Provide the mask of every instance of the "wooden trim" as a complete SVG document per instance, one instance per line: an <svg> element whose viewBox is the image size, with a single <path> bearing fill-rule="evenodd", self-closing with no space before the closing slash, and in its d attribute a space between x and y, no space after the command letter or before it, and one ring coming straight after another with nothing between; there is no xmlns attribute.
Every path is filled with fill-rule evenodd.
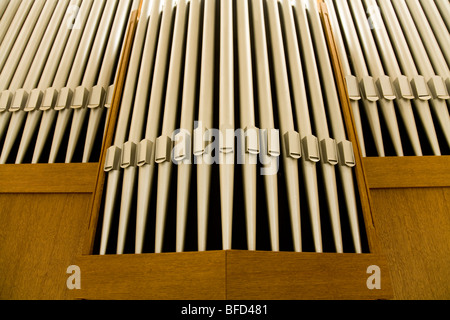
<svg viewBox="0 0 450 320"><path fill-rule="evenodd" d="M131 255L107 255L103 256L95 255L81 256L73 263L80 267L81 277L81 289L72 291L74 299L112 300L116 299L149 300L220 300L225 299L225 269L224 265L225 251L214 251L212 252L172 253Z"/></svg>
<svg viewBox="0 0 450 320"><path fill-rule="evenodd" d="M107 149L112 145L114 136L116 122L118 117L120 105L131 53L140 10L134 10L131 14L124 42L124 48L120 59L117 76L114 89L113 99L106 122L106 130L103 141L99 163L101 164L98 169L95 186L95 190L91 204L91 215L85 244L83 252L86 253L92 253L100 208L102 199L105 180L106 176L103 167L105 160Z"/></svg>
<svg viewBox="0 0 450 320"><path fill-rule="evenodd" d="M85 164L77 163L72 164L8 164L0 165L0 193L93 193L94 191L96 173L98 170L98 163L89 163Z"/></svg>
<svg viewBox="0 0 450 320"><path fill-rule="evenodd" d="M234 251L228 251L226 265L227 271L227 299L234 300L254 299L259 300L330 300L353 299L363 300L374 299L392 299L393 295L387 261L383 256L371 254L304 253L282 252ZM368 267L376 264L380 269L380 289L368 289L367 280L371 275L367 273Z"/></svg>
<svg viewBox="0 0 450 320"><path fill-rule="evenodd" d="M234 250L230 251L219 251L126 255L84 256L77 258L74 263L80 267L82 281L80 290L74 290L73 299L131 299L166 300L232 300L236 299L243 300L251 299L258 300L346 299L392 299L392 291L389 272L384 256L370 254L299 253L289 252L262 252ZM371 274L366 272L370 265L377 265L380 269L381 289L369 289L366 283Z"/></svg>
<svg viewBox="0 0 450 320"><path fill-rule="evenodd" d="M364 164L369 184L369 188L373 189L390 188L407 188L430 187L450 187L450 156L425 156L423 157L395 157L373 158L364 158Z"/></svg>

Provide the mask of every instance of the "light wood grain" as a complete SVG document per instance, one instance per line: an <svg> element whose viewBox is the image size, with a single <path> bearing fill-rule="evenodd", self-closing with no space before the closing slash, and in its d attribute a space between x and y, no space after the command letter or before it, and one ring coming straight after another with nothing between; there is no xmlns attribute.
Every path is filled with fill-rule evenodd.
<svg viewBox="0 0 450 320"><path fill-rule="evenodd" d="M260 252L232 251L227 253L227 298L231 300L236 299L288 300L355 299L392 299L392 291L387 263L382 256L370 254L334 254L324 253ZM366 269L372 265L380 266L381 274L381 289L368 289L366 283L369 276Z"/></svg>
<svg viewBox="0 0 450 320"><path fill-rule="evenodd" d="M374 223L391 271L394 294L395 299L450 299L450 188L412 188L408 189L387 189L371 190L374 204Z"/></svg>
<svg viewBox="0 0 450 320"><path fill-rule="evenodd" d="M87 221L88 206L91 194L0 194L0 299L67 299L66 279L69 275L65 273L74 257L81 254L81 246L85 233Z"/></svg>
<svg viewBox="0 0 450 320"><path fill-rule="evenodd" d="M121 100L133 43L139 17L142 2L141 0L139 8L131 13L123 46L124 46L120 59L118 67L118 71L115 83L112 103L106 121L106 129L103 141L99 162L101 165L98 169L96 178L94 195L91 204L91 216L89 226L89 232L84 245L83 253L92 253L97 226L98 219L106 176L103 167L105 160L107 150L112 144L115 132L115 128L119 112Z"/></svg>
<svg viewBox="0 0 450 320"><path fill-rule="evenodd" d="M215 251L213 252L171 253L155 254L129 255L82 256L73 262L81 268L81 290L76 290L70 293L76 299L125 299L140 300L144 299L153 300L218 300L225 299L225 251Z"/></svg>
<svg viewBox="0 0 450 320"><path fill-rule="evenodd" d="M71 293L75 299L140 299L171 300L184 299L191 300L226 299L230 300L265 299L271 300L280 299L286 300L293 299L387 299L393 297L386 261L383 257L370 254L313 254L309 253L233 251L221 251L127 255L85 256L79 258L74 262L81 268L81 289ZM366 283L368 276L367 267L375 264L381 268L381 290L368 290Z"/></svg>
<svg viewBox="0 0 450 320"><path fill-rule="evenodd" d="M85 164L75 163L73 164L8 164L0 165L0 193L92 193L94 190L95 177L98 170L98 163L89 163Z"/></svg>
<svg viewBox="0 0 450 320"><path fill-rule="evenodd" d="M374 158L364 158L364 164L370 189L385 188L401 188L424 187L450 187L450 156L426 156L422 157L396 157Z"/></svg>

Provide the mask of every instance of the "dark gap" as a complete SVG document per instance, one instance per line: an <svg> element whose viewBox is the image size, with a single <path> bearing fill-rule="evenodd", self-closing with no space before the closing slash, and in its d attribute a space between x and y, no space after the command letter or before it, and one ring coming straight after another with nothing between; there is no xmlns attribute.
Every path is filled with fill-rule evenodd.
<svg viewBox="0 0 450 320"><path fill-rule="evenodd" d="M158 167L156 164L154 171L152 185L150 197L149 202L149 207L147 213L146 229L143 248L143 252L148 253L155 253L155 238L156 234L155 230L156 226L156 213L157 191L157 183L156 178L158 175Z"/></svg>
<svg viewBox="0 0 450 320"><path fill-rule="evenodd" d="M206 250L222 250L222 245L221 213L220 206L220 192L219 187L220 183L219 174L219 166L215 163L211 165L211 172L209 206L207 233L207 239ZM213 128L219 128L219 111L220 103L219 105L220 69L220 26L220 3L216 3L215 10L215 25L210 27L214 27L215 34L214 41L214 65L209 67L214 68L213 105ZM218 150L214 147L213 157L215 157ZM212 143L217 143L214 138Z"/></svg>
<svg viewBox="0 0 450 320"><path fill-rule="evenodd" d="M185 240L184 251L198 251L198 241L197 236L198 232L197 221L197 178L197 169L196 165L191 165L192 171L191 170L190 189L188 190L189 194L189 201L187 215L186 219Z"/></svg>
<svg viewBox="0 0 450 320"><path fill-rule="evenodd" d="M49 159L51 147L55 130L56 127L57 111L51 110L43 112L54 112L55 114L53 115L54 119L51 124L51 127L49 131L48 130L48 135L41 153L39 163L47 163Z"/></svg>
<svg viewBox="0 0 450 320"><path fill-rule="evenodd" d="M319 210L321 230L322 248L325 251L329 250L329 239L333 240L331 232L330 222L325 190L324 188L321 164L317 162L316 167L316 175L319 206L320 210ZM301 61L303 67L305 88L307 96L308 110L310 117L310 122L312 134L317 137L317 133L316 124L314 120L313 103L310 98L311 94L311 85L308 79L308 71L306 58L304 54L305 50L312 50L308 47L303 49L303 43L300 36L298 17L294 10L293 14L296 32L298 36L298 43ZM303 244L303 251L310 252L315 252L314 235L312 229L310 213L310 207L307 203L307 197L303 197L301 202L302 208L302 222ZM306 191L306 187L304 179L300 179L301 183L302 189ZM315 53L313 49L312 53L315 58ZM303 176L303 167L301 171ZM325 96L323 93L322 98Z"/></svg>
<svg viewBox="0 0 450 320"><path fill-rule="evenodd" d="M31 163L34 150L34 146L36 145L37 137L39 129L40 122L42 118L42 114L39 119L38 124L34 130L30 140L30 142L27 148L27 150L24 156L22 163ZM41 112L43 111L34 110L36 111L31 111L34 112Z"/></svg>
<svg viewBox="0 0 450 320"><path fill-rule="evenodd" d="M435 125L436 132L439 144L441 151L441 155L450 155L450 147L445 137L444 131L440 123L433 106L429 106L431 107L431 112L433 120L433 122ZM447 107L448 109L448 102L447 100L447 105L442 104L442 107Z"/></svg>
<svg viewBox="0 0 450 320"><path fill-rule="evenodd" d="M257 203L256 226L256 250L268 251L272 250L271 246L269 224L267 203L264 182L265 177L261 173L261 165L260 158L258 155L257 174ZM252 70L253 92L254 103L255 123L255 127L262 129L259 121L260 117L259 108L258 82L257 77L257 65L255 49L255 40L253 21L254 18L251 4L248 0L249 17L250 43L251 50Z"/></svg>
<svg viewBox="0 0 450 320"><path fill-rule="evenodd" d="M102 114L98 129L97 130L96 135L89 160L89 162L98 162L100 159L101 149L103 145L103 142L105 130L106 120L108 112L107 110L101 110Z"/></svg>
<svg viewBox="0 0 450 320"><path fill-rule="evenodd" d="M17 154L21 140L22 135L24 126L26 119L26 115L23 120L17 135L15 139L5 163L8 164L14 164L16 159ZM6 141L6 137L10 127L11 127L11 122L13 115L14 117L14 112L11 112L11 118L10 123L4 134ZM15 111L18 112L25 112L23 111ZM11 111L7 111L5 112L9 112ZM4 150L2 149L4 148L0 149L0 150Z"/></svg>
<svg viewBox="0 0 450 320"><path fill-rule="evenodd" d="M401 139L404 155L405 156L414 156L415 154L411 141L407 132L406 126L402 116L401 115L399 111L398 113L398 106L397 101L393 101L394 105L397 115L397 120Z"/></svg>
<svg viewBox="0 0 450 320"><path fill-rule="evenodd" d="M284 166L282 156L279 157L279 170L277 174L278 180L279 208L279 235L280 251L293 251L293 243L290 219L290 215L287 198L284 170ZM274 72L273 52L272 51L272 39L270 30L268 13L267 9L267 5L264 1L263 5L264 11L264 18L266 30L267 48L270 75L271 79L270 79L273 104L274 128L280 128L280 125L278 111L278 105L276 83Z"/></svg>
<svg viewBox="0 0 450 320"><path fill-rule="evenodd" d="M327 200L325 185L323 175L322 164L318 162L317 169L317 180L319 196L320 214L321 227L322 237L322 248L323 252L335 252L335 245L332 224L330 216L330 212Z"/></svg>
<svg viewBox="0 0 450 320"><path fill-rule="evenodd" d="M191 166L191 171L190 188L186 191L189 193L188 202L188 210L187 210L185 235L184 244L184 251L194 251L198 250L198 241L197 204L197 168L194 162L195 156L191 155L191 160L193 164ZM204 4L202 1L200 9L199 36L197 51L198 50L197 72L195 80L196 84L195 106L199 106L199 96L201 65L203 25L204 11ZM194 111L194 119L198 119L198 112Z"/></svg>
<svg viewBox="0 0 450 320"><path fill-rule="evenodd" d="M366 151L366 156L369 157L378 157L378 153L376 147L374 137L371 130L368 117L364 103L361 99L358 102L358 107L360 111L361 125L363 131L364 143Z"/></svg>
<svg viewBox="0 0 450 320"><path fill-rule="evenodd" d="M117 247L118 231L119 222L120 216L120 206L122 190L122 185L120 182L118 185L116 194L114 198L114 208L112 217L111 222L109 234L106 250L106 254L116 254ZM106 191L107 181L105 183L105 193ZM108 180L109 176L108 178L105 180ZM103 233L103 227L102 230Z"/></svg>
<svg viewBox="0 0 450 320"><path fill-rule="evenodd" d="M340 221L342 239L343 247L343 253L349 253L354 252L353 240L352 238L347 208L345 201L344 194L342 186L342 181L339 168L337 166L336 175L336 181L338 188L337 187L338 195L338 199L340 199L339 203ZM356 198L360 199L358 196ZM332 249L335 250L335 247ZM357 190L354 191L357 192Z"/></svg>
<svg viewBox="0 0 450 320"><path fill-rule="evenodd" d="M237 155L240 153L243 141L241 136L235 137L235 152L234 187L233 208L232 241L232 249L247 250L247 239L245 199L243 184L243 165L238 163ZM240 87L240 67L238 41L237 10L236 2L233 2L233 53L234 85L234 104L235 130L244 129L241 125L240 108L248 107L250 106L242 106L240 99L241 92Z"/></svg>
<svg viewBox="0 0 450 320"><path fill-rule="evenodd" d="M176 205L174 211L171 205L170 194L176 194L176 184L175 185L175 193L173 193L174 181L174 177L176 182L176 176L174 176L174 171L177 172L173 167L170 178L169 176L170 183L169 194L169 198L166 206L165 219L163 234L162 251L165 252L170 252L175 251L175 237L176 231L172 226L177 223L173 221L172 217L176 211ZM166 72L163 89L163 97L161 103L161 109L159 122L159 128L158 132L161 133L164 121L165 103L167 98L168 90L171 59L173 53L173 43L175 28L175 24L177 17L180 12L178 8L175 8L172 13L171 28L169 39L170 43L168 50L168 56ZM153 175L154 189L151 191L157 196L158 190L158 174ZM181 85L182 81L181 77L185 72L181 71L179 80ZM179 98L177 102L178 106L177 108L179 111L181 98ZM156 199L153 206L157 209L157 198ZM179 92L182 92L182 86L180 86ZM159 165L155 163L154 165L159 169ZM184 30L186 30L185 26Z"/></svg>
<svg viewBox="0 0 450 320"><path fill-rule="evenodd" d="M381 103L377 103L377 106L379 111L379 115L380 123L384 146L385 155L388 157L391 156L397 156L393 143L393 141L389 132L387 125L386 119L383 112L382 111L381 107Z"/></svg>
<svg viewBox="0 0 450 320"><path fill-rule="evenodd" d="M70 134L71 126L73 120L73 116L74 110L65 109L67 110L65 111L70 113L69 119L67 123L67 125L64 129L63 137L61 140L61 142L55 158L55 163L64 163L65 161ZM55 120L57 123L57 116Z"/></svg>
<svg viewBox="0 0 450 320"><path fill-rule="evenodd" d="M166 207L166 218L164 235L163 240L163 246L162 248L163 252L176 252L176 211L177 203L176 199L177 189L177 175L178 169L176 165L172 164L172 170L170 178L171 184L170 182L169 195ZM158 192L157 188L155 191Z"/></svg>
<svg viewBox="0 0 450 320"><path fill-rule="evenodd" d="M135 179L134 191L132 194L131 204L130 209L127 228L124 249L124 253L127 254L135 253L136 226L137 214L136 216L137 192L137 179ZM136 169L136 175L138 175L138 171ZM120 213L120 206L119 209L119 215Z"/></svg>
<svg viewBox="0 0 450 320"><path fill-rule="evenodd" d="M90 114L91 109L87 109L85 117L83 121L78 140L76 144L75 150L72 158L71 163L78 163L82 162L83 155L84 151L84 145L85 145L88 122Z"/></svg>

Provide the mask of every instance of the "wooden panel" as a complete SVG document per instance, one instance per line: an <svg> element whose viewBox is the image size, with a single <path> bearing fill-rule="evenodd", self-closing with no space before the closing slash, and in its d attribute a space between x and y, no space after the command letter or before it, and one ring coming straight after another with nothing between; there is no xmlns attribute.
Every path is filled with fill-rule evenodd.
<svg viewBox="0 0 450 320"><path fill-rule="evenodd" d="M211 300L225 299L225 251L213 251L211 252L174 253L153 254L125 255L84 256L77 259L74 263L80 267L81 275L81 289L72 291L73 298L92 299L124 299L185 300Z"/></svg>
<svg viewBox="0 0 450 320"><path fill-rule="evenodd" d="M92 193L94 190L96 177L98 169L98 163L89 163L87 164L24 164L16 165L14 164L0 165L0 193Z"/></svg>
<svg viewBox="0 0 450 320"><path fill-rule="evenodd" d="M393 297L385 258L371 254L327 254L280 252L233 251L221 251L127 255L85 256L78 258L75 262L81 269L81 289L72 291L72 297L80 299L117 299L194 300L255 299L272 300L281 299L285 300L296 299L385 299ZM367 268L372 265L379 265L381 272L381 289L368 290L366 283L368 278Z"/></svg>
<svg viewBox="0 0 450 320"><path fill-rule="evenodd" d="M86 230L88 207L91 198L91 194L78 194L74 195L62 194L0 194L0 299L67 299L66 281L68 276L65 272L75 256L81 254L81 244Z"/></svg>
<svg viewBox="0 0 450 320"><path fill-rule="evenodd" d="M396 157L374 158L364 158L364 165L370 189L381 188L401 188L424 187L450 187L450 156L427 156L423 157Z"/></svg>
<svg viewBox="0 0 450 320"><path fill-rule="evenodd" d="M372 194L374 210L373 215L375 227L380 241L389 263L395 299L450 299L450 188L415 188L413 189L386 189L372 190Z"/></svg>
<svg viewBox="0 0 450 320"><path fill-rule="evenodd" d="M385 259L377 255L369 254L339 254L317 253L303 253L281 252L275 253L230 251L227 256L227 298L231 300L237 299L287 300L310 299L392 299L392 290L390 282L389 273ZM368 289L366 283L369 276L366 269L373 264L380 267L381 289Z"/></svg>

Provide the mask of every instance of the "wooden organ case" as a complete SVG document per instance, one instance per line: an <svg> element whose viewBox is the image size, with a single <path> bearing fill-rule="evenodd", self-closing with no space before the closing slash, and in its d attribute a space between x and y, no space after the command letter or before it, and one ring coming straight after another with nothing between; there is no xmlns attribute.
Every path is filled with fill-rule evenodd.
<svg viewBox="0 0 450 320"><path fill-rule="evenodd" d="M448 50L450 6L446 0L324 0L177 0L102 0L32 1L0 0L0 152L0 299L300 300L310 299L450 299L450 181L449 54ZM79 268L81 288L68 288L71 265Z"/></svg>

